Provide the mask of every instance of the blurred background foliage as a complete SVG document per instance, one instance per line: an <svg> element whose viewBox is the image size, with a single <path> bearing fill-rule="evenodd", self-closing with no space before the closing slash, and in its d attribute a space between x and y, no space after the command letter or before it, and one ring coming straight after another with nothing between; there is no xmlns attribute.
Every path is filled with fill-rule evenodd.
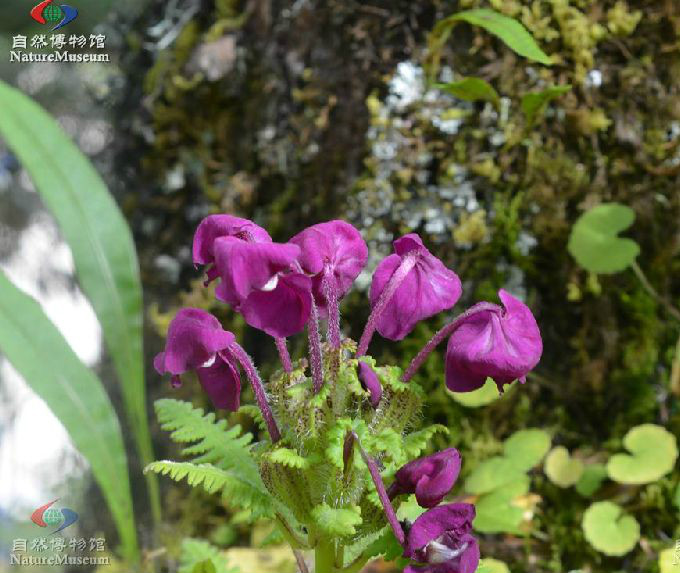
<svg viewBox="0 0 680 573"><path fill-rule="evenodd" d="M413 231L464 280L463 306L483 299L494 300L500 286L524 296L537 316L544 338L544 358L527 383L482 408L467 408L444 390L442 354L433 355L417 377L431 397L425 414L430 421L448 425L452 435L438 439L462 449L465 479L483 461L503 451L503 441L520 428L543 428L553 442L590 465L623 450L622 440L631 427L652 422L680 434L680 406L671 379L680 326L631 271L599 276L582 269L566 250L571 226L584 211L606 201L631 206L637 218L626 234L641 246L637 264L662 298L680 305L680 17L675 0L561 0L359 1L152 0L106 25L120 38L116 73L103 100L113 117L104 175L132 227L140 261L147 325L147 376L151 399L169 395L170 389L152 372L149 359L160 347L169 320L181 305L201 306L216 313L239 335L267 376L276 366L274 345L207 294L191 262L190 241L199 219L212 212L228 212L251 218L268 229L275 240L285 240L308 224L343 217L359 227L370 246L369 272L401 233ZM678 470L646 485L609 483L589 495L561 487L535 468L531 473L531 490L511 500L523 508L521 534L484 535L481 553L504 560L512 571L658 571L658 554L679 538ZM163 542L176 559L182 537L206 538L219 547L260 541L267 536L205 494L165 483ZM434 64L427 40L436 23L457 9L489 7L521 21L555 62L550 68L520 59L493 36L466 25L458 25ZM635 550L622 557L606 557L587 542L580 524L590 499L616 501L639 521L642 536ZM370 352L380 360L404 365L447 318L442 316L422 324L400 345L376 339ZM472 75L484 78L500 95L499 103L466 102L431 86L430 78L444 83ZM368 271L342 307L346 331L357 337L367 316ZM556 86L572 86L529 118L522 108L522 96ZM172 395L208 406L196 385L187 384ZM157 459L174 451L156 426L154 438ZM252 432L248 419L237 419Z"/></svg>

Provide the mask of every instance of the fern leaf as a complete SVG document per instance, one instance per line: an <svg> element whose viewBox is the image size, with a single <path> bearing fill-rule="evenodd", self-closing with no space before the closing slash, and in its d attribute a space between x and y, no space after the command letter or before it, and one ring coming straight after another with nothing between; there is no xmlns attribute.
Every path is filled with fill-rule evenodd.
<svg viewBox="0 0 680 573"><path fill-rule="evenodd" d="M312 515L317 525L322 532L330 536L349 536L356 533L356 526L362 523L361 512L359 506L352 506L348 508L333 508L324 503L316 507L312 511Z"/></svg>
<svg viewBox="0 0 680 573"><path fill-rule="evenodd" d="M402 447L409 459L415 458L417 456L425 449L434 435L439 432L446 434L450 433L449 432L448 428L439 424L435 424L418 431L409 434L404 438Z"/></svg>

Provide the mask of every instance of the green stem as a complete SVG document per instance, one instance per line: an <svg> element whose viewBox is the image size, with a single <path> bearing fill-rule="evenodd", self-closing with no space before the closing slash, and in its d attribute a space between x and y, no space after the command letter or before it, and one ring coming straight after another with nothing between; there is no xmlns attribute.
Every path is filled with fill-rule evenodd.
<svg viewBox="0 0 680 573"><path fill-rule="evenodd" d="M315 573L334 573L335 566L335 547L333 541L319 540L319 541L315 549Z"/></svg>
<svg viewBox="0 0 680 573"><path fill-rule="evenodd" d="M658 293L636 262L634 262L630 265L633 271L645 290L647 291L650 296L663 306L671 317L680 322L680 310L674 307L671 301L670 301Z"/></svg>

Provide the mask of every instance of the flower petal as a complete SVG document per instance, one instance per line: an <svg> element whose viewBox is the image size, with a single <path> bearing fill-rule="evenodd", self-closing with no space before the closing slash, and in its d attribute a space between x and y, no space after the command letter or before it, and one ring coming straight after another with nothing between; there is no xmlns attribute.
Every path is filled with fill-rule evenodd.
<svg viewBox="0 0 680 573"><path fill-rule="evenodd" d="M405 556L412 557L419 550L424 548L431 542L436 540L446 533L456 536L460 538L470 533L475 515L475 509L473 505L464 503L453 503L438 506L427 511L417 518L409 531L405 552Z"/></svg>
<svg viewBox="0 0 680 573"><path fill-rule="evenodd" d="M360 360L358 366L358 377L364 389L368 390L370 394L370 402L373 408L377 408L382 397L382 389L380 381L374 370L366 363Z"/></svg>
<svg viewBox="0 0 680 573"><path fill-rule="evenodd" d="M415 493L417 501L422 507L431 508L439 504L452 488L459 474L461 466L461 460L459 452L454 448L448 448L432 455L421 458L408 463L397 471L394 482L390 489L390 498L398 495Z"/></svg>
<svg viewBox="0 0 680 573"><path fill-rule="evenodd" d="M274 337L283 338L293 335L303 330L310 316L312 302L311 287L311 278L299 273L279 274L277 286L272 291L256 291L249 295L238 309L249 325L259 329Z"/></svg>
<svg viewBox="0 0 680 573"><path fill-rule="evenodd" d="M300 249L297 245L276 243L256 243L246 242L233 237L223 237L216 240L214 247L216 267L222 280L216 291L217 298L234 305L243 301L253 292L263 288L280 272L288 269L300 254Z"/></svg>
<svg viewBox="0 0 680 573"><path fill-rule="evenodd" d="M385 258L376 268L370 290L371 305L375 306L390 279L406 256L416 256L418 261L402 282L378 318L377 329L382 336L391 340L401 340L422 320L454 306L462 294L462 287L459 277L424 247L419 236L415 234L410 234L395 240L394 245L396 253Z"/></svg>
<svg viewBox="0 0 680 573"><path fill-rule="evenodd" d="M159 354L154 361L154 365L160 373L168 372L174 375L178 375L190 370L194 370L213 358L217 352L229 347L235 339L233 334L223 329L218 319L204 310L195 308L186 308L179 311L170 324L167 337L165 351Z"/></svg>
<svg viewBox="0 0 680 573"><path fill-rule="evenodd" d="M219 357L211 366L198 368L197 373L201 385L210 398L213 404L216 408L225 409L232 411L238 410L240 403L240 392L241 388L240 377L237 369L232 362Z"/></svg>
<svg viewBox="0 0 680 573"><path fill-rule="evenodd" d="M271 242L271 238L266 230L247 219L225 214L209 215L203 219L199 225L194 236L193 247L193 260L195 264L207 265L214 261L214 253L213 248L216 238L231 236L256 242Z"/></svg>
<svg viewBox="0 0 680 573"><path fill-rule="evenodd" d="M487 377L493 378L502 392L503 385L518 379L523 379L530 370L534 368L540 359L542 352L542 342L539 328L529 308L506 291L500 290L499 296L505 308L498 306L494 309L489 309L488 305L475 312L477 305L469 310L466 316L450 337L447 345L446 362L446 376L447 386L451 391L464 392L475 390L483 385Z"/></svg>

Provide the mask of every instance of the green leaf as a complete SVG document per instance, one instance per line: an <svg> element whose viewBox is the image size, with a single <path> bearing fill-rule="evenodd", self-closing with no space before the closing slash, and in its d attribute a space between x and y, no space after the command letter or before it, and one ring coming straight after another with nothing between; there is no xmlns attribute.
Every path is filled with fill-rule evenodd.
<svg viewBox="0 0 680 573"><path fill-rule="evenodd" d="M449 430L447 427L440 424L435 424L417 431L410 433L403 438L402 447L405 454L410 460L420 455L421 452L427 448L433 436L437 433L449 434Z"/></svg>
<svg viewBox="0 0 680 573"><path fill-rule="evenodd" d="M279 447L267 454L267 458L271 461L285 466L300 469L305 469L309 467L310 463L308 459L301 456L295 450L284 447Z"/></svg>
<svg viewBox="0 0 680 573"><path fill-rule="evenodd" d="M468 77L461 80L444 84L435 84L436 87L450 94L459 99L467 101L487 101L491 103L497 108L500 104L500 97L494 88L487 82L481 78L473 77Z"/></svg>
<svg viewBox="0 0 680 573"><path fill-rule="evenodd" d="M568 250L582 268L594 273L610 274L622 271L633 264L640 251L638 244L630 239L618 237L618 233L630 227L634 221L635 215L634 211L628 207L617 203L610 203L597 206L587 211L577 220L572 229L568 244Z"/></svg>
<svg viewBox="0 0 680 573"><path fill-rule="evenodd" d="M504 532L517 534L521 533L519 528L523 520L524 510L520 507L513 505L513 500L528 493L529 489L529 478L525 475L520 478L478 498L475 504L476 516L472 526L478 531L484 533L497 533Z"/></svg>
<svg viewBox="0 0 680 573"><path fill-rule="evenodd" d="M392 561L394 560L403 554L403 547L401 546L396 538L392 529L389 527L384 530L381 536L377 539L365 550L364 555L370 558L378 557L382 555L386 561Z"/></svg>
<svg viewBox="0 0 680 573"><path fill-rule="evenodd" d="M592 464L586 466L581 476L575 486L577 492L584 497L590 497L599 489L603 482L607 477L607 472L606 467L602 464Z"/></svg>
<svg viewBox="0 0 680 573"><path fill-rule="evenodd" d="M571 457L567 449L561 445L551 450L545 461L545 472L548 478L556 485L562 488L567 488L577 483L583 473L584 469L583 463L579 460Z"/></svg>
<svg viewBox="0 0 680 573"><path fill-rule="evenodd" d="M94 478L100 486L120 534L125 557L130 560L138 559L138 550L126 455L118 418L99 378L80 361L58 330L46 316L37 302L17 288L0 271L0 349L37 395L41 397L64 426L75 446L90 464Z"/></svg>
<svg viewBox="0 0 680 573"><path fill-rule="evenodd" d="M177 573L238 573L238 569L229 567L227 558L219 549L208 542L204 540L190 538L186 538L181 542L180 565Z"/></svg>
<svg viewBox="0 0 680 573"><path fill-rule="evenodd" d="M551 442L551 438L549 434L543 430L537 429L527 429L516 432L505 441L504 446L504 454L506 458L510 459L516 468L523 471L527 471L539 463L543 458L550 448Z"/></svg>
<svg viewBox="0 0 680 573"><path fill-rule="evenodd" d="M508 567L505 563L499 560L491 558L485 558L480 560L479 565L475 573L510 573L510 569Z"/></svg>
<svg viewBox="0 0 680 573"><path fill-rule="evenodd" d="M528 93L523 96L521 100L521 109L525 116L528 127L532 127L539 116L543 114L548 104L552 101L571 90L572 85L562 85L560 86L552 86L542 91L538 92Z"/></svg>
<svg viewBox="0 0 680 573"><path fill-rule="evenodd" d="M356 527L362 523L361 512L359 506L353 506L350 508L333 508L325 503L315 507L312 511L312 515L317 525L323 533L331 537L338 536L342 537L352 535L356 533Z"/></svg>
<svg viewBox="0 0 680 573"><path fill-rule="evenodd" d="M510 459L500 456L496 456L484 461L475 468L465 481L465 491L474 494L483 494L497 489L510 483L523 479L525 476L523 471L518 469Z"/></svg>
<svg viewBox="0 0 680 573"><path fill-rule="evenodd" d="M674 548L668 548L660 551L658 558L658 562L660 573L680 573L680 558L678 555L678 551Z"/></svg>
<svg viewBox="0 0 680 573"><path fill-rule="evenodd" d="M611 479L619 483L628 484L644 484L654 482L673 470L678 456L677 442L675 436L660 426L652 424L644 424L633 428L624 436L623 445L631 454L618 454L611 457L607 465L607 471Z"/></svg>
<svg viewBox="0 0 680 573"><path fill-rule="evenodd" d="M447 391L453 398L457 402L469 408L474 408L486 405L495 401L501 397L496 384L491 378L488 377L484 385L478 389L471 392L455 392ZM508 390L504 393L507 394Z"/></svg>
<svg viewBox="0 0 680 573"><path fill-rule="evenodd" d="M0 81L0 134L28 172L45 204L56 219L62 233L72 252L79 282L92 305L101 324L105 340L117 372L127 415L143 464L154 460L147 418L142 345L142 301L138 262L130 229L104 183L89 161L63 131L57 122L36 103L15 89ZM149 475L148 482L154 516L160 519L160 501L156 479Z"/></svg>
<svg viewBox="0 0 680 573"><path fill-rule="evenodd" d="M640 528L638 523L632 516L625 514L620 506L612 502L604 501L592 504L584 513L582 525L586 539L595 549L609 556L622 556L634 549L640 537Z"/></svg>
<svg viewBox="0 0 680 573"><path fill-rule="evenodd" d="M482 8L460 12L446 19L454 21L464 21L472 25L480 27L502 40L505 44L519 55L531 60L547 65L552 65L551 59L540 48L531 35L521 23L496 11Z"/></svg>
<svg viewBox="0 0 680 573"><path fill-rule="evenodd" d="M241 473L236 469L224 470L210 464L194 464L189 462L157 461L150 464L144 469L145 473L150 471L158 474L167 475L175 481L181 481L186 479L187 483L193 487L201 486L209 493L222 492L223 497L227 503L232 506L250 509L255 516L272 517L278 508L277 501L269 494L260 479L259 483L251 481L248 476Z"/></svg>

